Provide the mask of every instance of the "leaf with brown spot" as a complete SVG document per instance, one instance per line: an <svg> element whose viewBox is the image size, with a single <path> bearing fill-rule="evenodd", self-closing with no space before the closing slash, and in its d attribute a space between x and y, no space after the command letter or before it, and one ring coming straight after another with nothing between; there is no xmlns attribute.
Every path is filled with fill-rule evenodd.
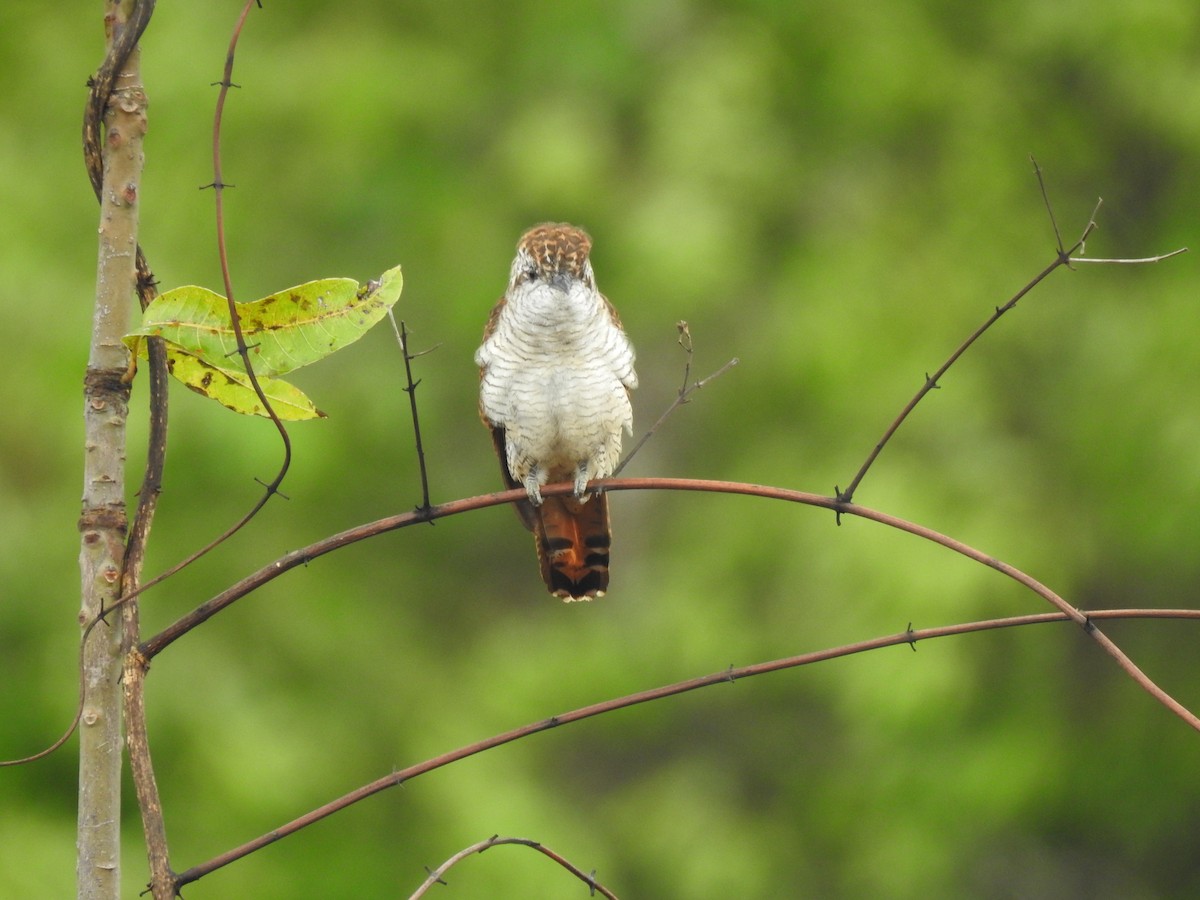
<svg viewBox="0 0 1200 900"><path fill-rule="evenodd" d="M259 398L253 389L245 372L214 365L170 343L166 343L169 373L195 392L214 400L231 410L242 414L266 416L266 412ZM258 374L259 384L275 412L281 420L294 421L325 417L325 413L318 409L305 394L289 382ZM146 358L146 341L135 336L125 341L140 358Z"/></svg>
<svg viewBox="0 0 1200 900"><path fill-rule="evenodd" d="M365 286L349 278L332 278L309 282L255 301L237 304L238 317L256 375L273 376L310 364L361 338L398 301L402 288L402 273L398 265ZM236 366L237 345L225 297L200 286L184 286L165 292L146 308L141 327L124 339L133 350L138 337L157 336L218 370Z"/></svg>

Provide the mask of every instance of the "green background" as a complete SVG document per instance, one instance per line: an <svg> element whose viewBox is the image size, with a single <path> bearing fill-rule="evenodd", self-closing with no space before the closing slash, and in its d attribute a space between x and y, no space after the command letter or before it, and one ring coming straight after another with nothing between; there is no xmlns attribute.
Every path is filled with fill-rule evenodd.
<svg viewBox="0 0 1200 900"><path fill-rule="evenodd" d="M848 482L891 418L964 336L1054 258L1054 240L1028 157L1037 154L1068 243L1104 197L1089 256L1145 256L1196 243L1200 148L1200 8L1191 0L967 3L791 2L266 2L243 33L223 132L230 256L236 294L245 301L321 276L368 278L403 263L406 287L397 309L413 333L421 410L434 502L489 492L501 483L487 434L477 421L474 350L522 229L539 220L570 220L591 230L598 283L618 307L639 354L638 433L669 404L683 375L675 321L691 323L697 376L742 359L669 422L625 474L737 479L827 493ZM903 646L696 692L540 734L391 789L187 888L187 898L404 897L446 856L498 832L543 840L624 897L1182 897L1200 894L1200 738L1135 686L1076 628L1055 624ZM188 868L395 769L556 712L700 674L915 628L1045 610L1045 603L994 572L899 532L804 507L731 496L640 492L615 495L611 594L593 605L564 605L543 594L528 534L500 507L363 542L274 581L163 653L148 678L149 729L176 870ZM943 531L1024 569L1082 608L1195 606L1200 573L1200 337L1194 253L1151 267L1081 267L1056 272L959 363L884 451L855 500ZM78 148L86 79L103 57L100 2L0 6L0 277L5 340L0 465L0 756L29 754L59 734L74 707L83 380L95 266L96 209ZM414 507L420 498L401 359L387 327L296 377L330 419L290 427L296 458L283 491L246 532L143 600L147 635L280 554L342 529ZM150 117L142 211L143 244L162 285L218 286L209 141L215 89L239 3L161 3L142 44ZM281 458L273 428L174 389L168 467L146 573L164 570L248 509ZM73 892L76 740L46 762L0 773L0 895L57 898ZM499 847L452 870L445 897L576 897L586 889L532 851ZM1200 709L1196 624L1130 620L1105 629L1183 703ZM123 881L131 898L147 880L138 815L129 793ZM141 477L146 386L136 383L129 483Z"/></svg>

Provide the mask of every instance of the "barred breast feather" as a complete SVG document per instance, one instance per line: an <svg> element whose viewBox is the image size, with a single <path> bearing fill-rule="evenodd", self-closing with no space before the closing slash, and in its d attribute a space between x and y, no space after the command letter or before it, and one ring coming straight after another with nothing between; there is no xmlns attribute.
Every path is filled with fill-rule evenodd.
<svg viewBox="0 0 1200 900"><path fill-rule="evenodd" d="M601 595L607 584L607 502L594 502L588 510L587 481L609 476L619 462L623 433L633 431L629 391L637 387L633 349L612 306L596 288L588 253L592 244L585 232L568 225L541 225L527 231L519 243L506 294L493 310L475 359L480 368L480 413L492 431L507 483L525 488L530 502L522 517L538 537L544 577L555 552L567 558L575 579L569 585L546 580L552 592L569 600ZM543 504L540 486L569 480L575 489L573 498L550 498ZM603 544L603 576L579 583L580 572L593 573Z"/></svg>

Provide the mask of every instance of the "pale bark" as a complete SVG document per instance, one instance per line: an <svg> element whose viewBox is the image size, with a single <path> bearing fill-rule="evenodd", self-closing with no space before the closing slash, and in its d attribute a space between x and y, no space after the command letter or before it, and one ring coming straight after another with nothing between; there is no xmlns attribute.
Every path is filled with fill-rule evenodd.
<svg viewBox="0 0 1200 900"><path fill-rule="evenodd" d="M104 116L103 179L100 195L99 248L93 326L85 385L85 435L84 484L81 520L81 625L86 626L119 596L127 523L125 499L125 455L129 386L122 381L129 355L120 338L128 332L134 290L143 135L146 129L146 98L141 86L138 53L134 50L119 73ZM122 627L115 615L111 623L101 622L91 631L83 652L84 705L80 725L80 765L77 858L78 897L90 900L120 896L120 808L122 752L121 705ZM118 3L105 3L110 34L123 26L124 17Z"/></svg>

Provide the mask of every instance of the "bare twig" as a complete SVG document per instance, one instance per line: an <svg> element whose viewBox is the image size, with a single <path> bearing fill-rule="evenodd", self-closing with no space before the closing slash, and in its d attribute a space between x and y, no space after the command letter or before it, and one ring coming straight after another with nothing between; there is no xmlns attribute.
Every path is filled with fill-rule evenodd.
<svg viewBox="0 0 1200 900"><path fill-rule="evenodd" d="M62 734L50 744L40 751L25 757L6 760L0 760L0 767L15 767L35 762L49 756L65 744L74 733L79 723L82 713L86 686L84 682L82 652L90 632L101 620L97 617L84 632L81 638L80 679L76 709L70 722Z"/></svg>
<svg viewBox="0 0 1200 900"><path fill-rule="evenodd" d="M845 490L835 485L837 500L850 503L859 485L885 446L915 408L930 391L940 386L940 380L950 368L977 340L1026 295L1057 269L1077 261L1096 262L1122 262L1130 264L1156 262L1183 253L1185 248L1155 257L1139 260L1102 260L1077 258L1073 254L1083 251L1087 240L1097 226L1096 217L1102 201L1098 201L1080 237L1069 249L1064 249L1058 226L1053 214L1040 167L1031 157L1043 199L1055 233L1057 252L1055 259L1014 295L1002 306L996 307L992 315L968 337L932 375L927 374L921 387L890 425L871 451Z"/></svg>
<svg viewBox="0 0 1200 900"><path fill-rule="evenodd" d="M121 617L125 633L122 645L124 656L122 683L124 691L124 714L131 775L141 815L151 878L151 891L156 900L173 900L173 874L170 870L168 848L162 806L152 763L145 719L144 680L147 669L143 658L133 650L141 639L137 599L122 604ZM147 459L137 510L126 551L126 567L123 580L123 595L136 592L144 561L146 547L161 488L167 438L168 378L165 348L160 338L148 341L150 381L150 422ZM143 309L150 298L143 294Z"/></svg>
<svg viewBox="0 0 1200 900"><path fill-rule="evenodd" d="M590 894L598 893L612 900L617 900L616 895L597 881L594 873L585 873L564 857L539 842L529 839L494 835L490 838L474 844L459 851L429 873L425 882L410 896L409 900L417 900L425 895L429 888L436 884L445 884L443 877L449 869L469 856L483 852L495 846L509 844L529 847L547 856L589 886Z"/></svg>
<svg viewBox="0 0 1200 900"><path fill-rule="evenodd" d="M1139 265L1156 263L1189 251L1187 247L1181 247L1167 253L1151 257L1135 258L1093 258L1076 256L1071 258L1073 263L1113 264Z"/></svg>
<svg viewBox="0 0 1200 900"><path fill-rule="evenodd" d="M89 95L85 108L83 127L83 145L85 165L97 199L101 200L103 171L100 132L104 114L118 74L124 66L148 25L154 11L156 0L140 0L133 5L125 22L109 21L111 44L103 64L89 82Z"/></svg>
<svg viewBox="0 0 1200 900"><path fill-rule="evenodd" d="M686 320L681 320L676 323L677 331L679 336L677 342L685 352L685 363L682 383L679 393L680 397L686 392L689 382L694 348L689 326Z"/></svg>
<svg viewBox="0 0 1200 900"><path fill-rule="evenodd" d="M1055 236L1056 247L1061 258L1065 253L1063 242L1046 186L1042 170L1035 158L1031 153L1030 158L1038 184L1040 193ZM1094 220L1095 212L1092 214Z"/></svg>
<svg viewBox="0 0 1200 900"><path fill-rule="evenodd" d="M174 876L169 864L169 851L162 806L151 758L146 722L144 683L149 666L144 657L134 649L125 654L122 681L125 692L125 707L130 768L142 821L150 874L149 891L156 900L171 900L175 897ZM123 617L127 619L136 612L136 603L125 607Z"/></svg>
<svg viewBox="0 0 1200 900"><path fill-rule="evenodd" d="M427 512L430 508L430 495L426 460L423 448L416 396L416 390L421 380L414 381L412 374L411 361L435 348L412 355L409 350L408 334L405 323L401 321L398 327L391 309L389 308L388 315L401 350L405 368L406 385L403 389L409 396L411 413L422 492L422 502L417 508L417 512Z"/></svg>
<svg viewBox="0 0 1200 900"><path fill-rule="evenodd" d="M621 461L612 473L613 478L619 474L673 413L683 405L689 402L691 395L738 364L740 360L736 357L731 359L718 369L703 379L689 384L693 351L692 340L688 323L681 320L676 325L679 335L678 343L683 348L685 355L685 363L682 384L675 399Z"/></svg>

